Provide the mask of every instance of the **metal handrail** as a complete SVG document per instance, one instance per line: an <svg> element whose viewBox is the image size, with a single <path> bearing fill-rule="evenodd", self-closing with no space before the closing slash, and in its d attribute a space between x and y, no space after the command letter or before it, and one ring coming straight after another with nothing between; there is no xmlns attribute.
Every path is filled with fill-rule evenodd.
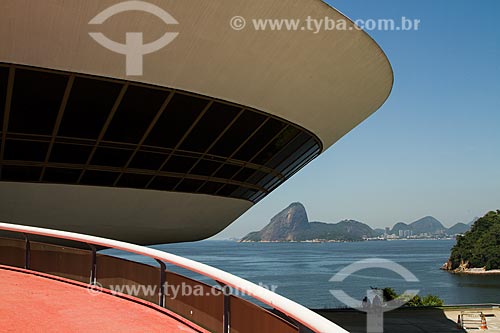
<svg viewBox="0 0 500 333"><path fill-rule="evenodd" d="M149 257L158 260L164 261L207 277L213 280L231 287L283 313L289 317L315 332L326 333L348 333L344 329L309 309L299 304L273 292L246 280L221 270L196 261L165 252L125 242L94 236L37 227L26 226L0 222L0 229L9 231L32 234L51 237L80 242L112 248Z"/></svg>

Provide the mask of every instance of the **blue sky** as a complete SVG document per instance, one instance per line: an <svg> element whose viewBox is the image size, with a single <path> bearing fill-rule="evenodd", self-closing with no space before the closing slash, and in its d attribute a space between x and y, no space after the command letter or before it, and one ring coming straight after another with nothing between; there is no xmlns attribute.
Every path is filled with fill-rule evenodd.
<svg viewBox="0 0 500 333"><path fill-rule="evenodd" d="M420 31L374 31L368 32L385 51L393 67L395 78L393 91L385 105L319 157L237 220L216 238L242 236L267 224L272 216L292 202L299 201L305 205L311 221L336 222L343 219L355 219L375 227L391 226L398 221L410 222L427 215L432 215L448 226L458 222L467 222L489 210L500 209L500 22L500 1L432 0L337 0L328 2L352 19L408 18L421 20Z"/></svg>

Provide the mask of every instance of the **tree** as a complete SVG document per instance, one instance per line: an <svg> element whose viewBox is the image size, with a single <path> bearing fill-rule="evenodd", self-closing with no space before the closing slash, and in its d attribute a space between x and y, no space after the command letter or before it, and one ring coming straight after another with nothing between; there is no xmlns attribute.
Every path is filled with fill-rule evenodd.
<svg viewBox="0 0 500 333"><path fill-rule="evenodd" d="M425 296L421 299L422 305L423 306L435 306L433 307L439 306L443 306L444 304L443 300L442 300L437 296L429 294L430 295Z"/></svg>
<svg viewBox="0 0 500 333"><path fill-rule="evenodd" d="M383 297L385 302L391 301L397 298L398 298L398 293L397 295L396 291L392 288L387 287L383 289Z"/></svg>
<svg viewBox="0 0 500 333"><path fill-rule="evenodd" d="M456 245L452 249L450 259L452 269L458 268L462 262L468 262L470 267L474 267L479 268L484 267L488 270L495 269L500 269L500 210L489 212L484 216L475 222L470 231L466 232L463 236L458 236Z"/></svg>
<svg viewBox="0 0 500 333"><path fill-rule="evenodd" d="M429 294L429 295L422 297L418 295L414 295L402 294L398 295L396 291L393 288L387 287L383 289L383 297L385 302L392 301L396 300L400 302L400 304L409 307L417 307L428 306L430 307L443 306L444 302L438 296Z"/></svg>

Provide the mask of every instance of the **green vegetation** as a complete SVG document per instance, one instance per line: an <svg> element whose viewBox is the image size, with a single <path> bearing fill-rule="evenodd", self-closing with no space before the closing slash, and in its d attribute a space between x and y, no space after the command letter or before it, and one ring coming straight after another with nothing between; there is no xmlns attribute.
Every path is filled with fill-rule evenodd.
<svg viewBox="0 0 500 333"><path fill-rule="evenodd" d="M429 295L421 297L418 295L412 297L406 302L406 306L413 307L420 307L425 306L434 307L443 306L444 302L438 296L429 294ZM404 296L403 294L403 298L404 300Z"/></svg>
<svg viewBox="0 0 500 333"><path fill-rule="evenodd" d="M394 289L388 287L383 289L383 293L384 301L400 300L403 303L405 303L405 306L412 307L417 307L428 306L432 307L443 306L444 302L438 296L429 294L429 295L422 297L418 295L408 295L404 294L398 295Z"/></svg>
<svg viewBox="0 0 500 333"><path fill-rule="evenodd" d="M469 262L469 267L478 268L484 267L488 270L495 269L500 269L500 210L490 212L475 222L470 231L466 232L463 236L458 236L456 245L452 248L450 257L451 269L456 269L463 263Z"/></svg>
<svg viewBox="0 0 500 333"><path fill-rule="evenodd" d="M370 227L360 222L352 220L347 220L335 224L316 222L309 222L310 228L296 233L294 239L298 241L303 241L317 239L331 241L329 240L346 241L361 241L367 237L375 237L376 235Z"/></svg>
<svg viewBox="0 0 500 333"><path fill-rule="evenodd" d="M391 301L398 298L399 296L393 288L387 287L383 289L383 295L384 301Z"/></svg>

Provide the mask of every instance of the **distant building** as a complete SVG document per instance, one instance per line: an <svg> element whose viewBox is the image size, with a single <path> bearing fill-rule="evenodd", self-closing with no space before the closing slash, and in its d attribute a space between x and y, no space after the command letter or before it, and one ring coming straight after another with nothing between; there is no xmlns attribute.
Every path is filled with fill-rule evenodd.
<svg viewBox="0 0 500 333"><path fill-rule="evenodd" d="M408 238L412 236L413 235L413 231L411 230L399 230L398 234L399 238Z"/></svg>

